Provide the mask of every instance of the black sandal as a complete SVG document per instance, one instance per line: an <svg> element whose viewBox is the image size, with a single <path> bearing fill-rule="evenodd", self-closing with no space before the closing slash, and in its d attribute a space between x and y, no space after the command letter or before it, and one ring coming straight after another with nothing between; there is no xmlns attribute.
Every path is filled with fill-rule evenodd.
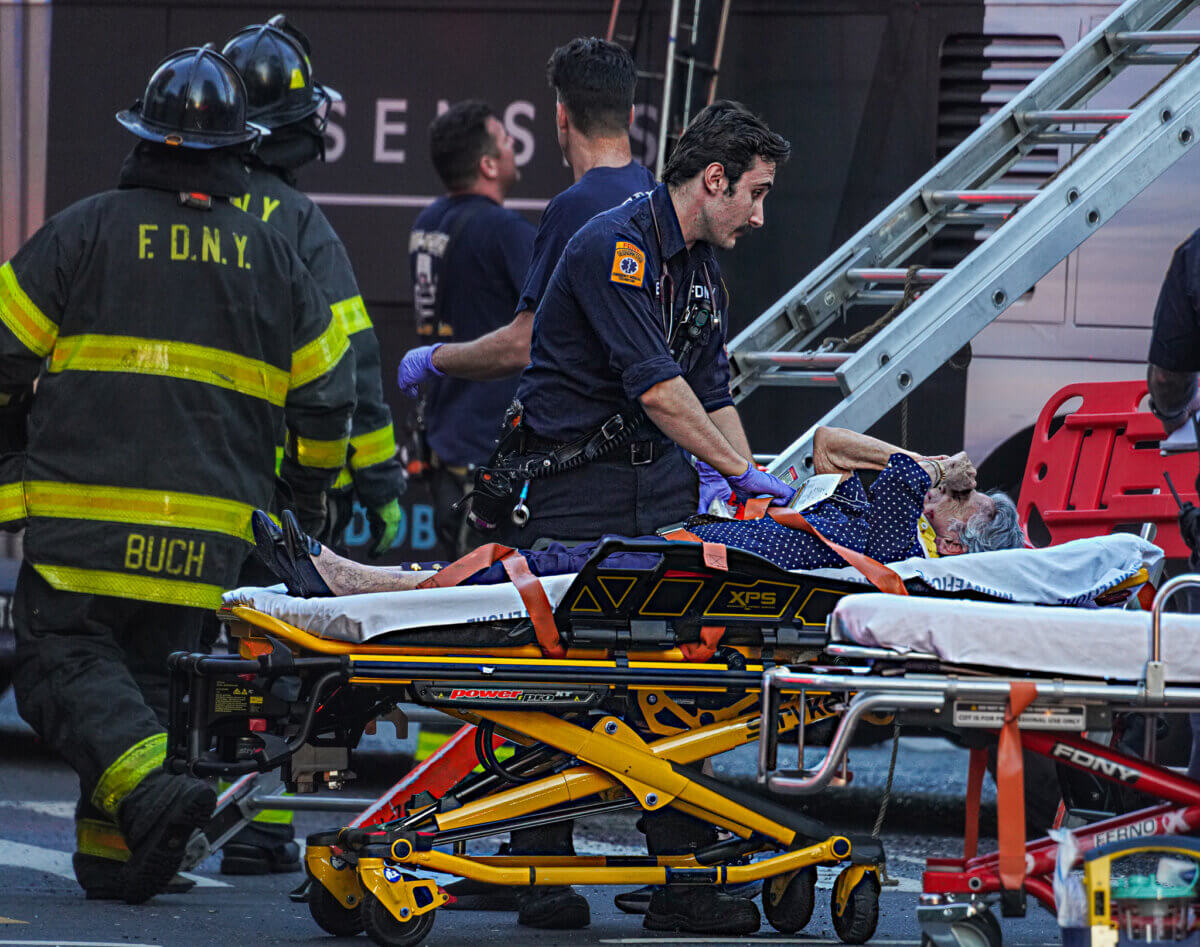
<svg viewBox="0 0 1200 947"><path fill-rule="evenodd" d="M307 534L302 528L293 511L285 509L281 515L285 545L292 565L300 584L306 589L305 597L330 596L334 594L320 575L313 562L323 549L321 543Z"/></svg>
<svg viewBox="0 0 1200 947"><path fill-rule="evenodd" d="M320 544L303 533L291 511L284 511L283 520L287 532L280 529L264 510L254 510L251 519L256 555L276 577L282 580L290 594L301 597L333 596L332 592L317 571L309 557L322 551ZM296 534L295 539L289 535L293 530Z"/></svg>

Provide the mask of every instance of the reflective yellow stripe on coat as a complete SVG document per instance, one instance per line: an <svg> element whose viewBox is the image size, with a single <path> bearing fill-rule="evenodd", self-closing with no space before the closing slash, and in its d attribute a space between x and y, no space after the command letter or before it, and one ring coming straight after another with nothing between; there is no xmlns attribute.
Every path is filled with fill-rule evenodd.
<svg viewBox="0 0 1200 947"><path fill-rule="evenodd" d="M290 386L294 389L316 380L336 366L349 347L349 342L337 319L331 319L329 325L323 333L313 340L293 353L290 376Z"/></svg>
<svg viewBox="0 0 1200 947"><path fill-rule="evenodd" d="M37 356L46 356L54 346L58 331L56 324L46 317L20 286L10 263L5 263L0 269L0 319L18 340Z"/></svg>
<svg viewBox="0 0 1200 947"><path fill-rule="evenodd" d="M156 578L123 572L33 563L33 567L52 587L64 591L208 609L215 609L221 605L223 590L221 586L182 580Z"/></svg>
<svg viewBox="0 0 1200 947"><path fill-rule="evenodd" d="M353 451L350 458L350 466L354 469L360 469L390 460L397 453L393 425L389 424L384 427L368 433L351 437L350 444Z"/></svg>
<svg viewBox="0 0 1200 947"><path fill-rule="evenodd" d="M85 484L27 481L24 485L24 506L30 516L90 520L215 532L250 541L250 518L254 506L237 501L196 494ZM20 495L20 483L0 488L0 509L17 508L17 499L7 500L7 492L15 490Z"/></svg>
<svg viewBox="0 0 1200 947"><path fill-rule="evenodd" d="M54 348L48 370L53 373L69 371L117 372L168 377L212 385L282 406L286 400L289 384L289 372L262 361L220 349L188 343L124 336L85 334L60 338Z"/></svg>
<svg viewBox="0 0 1200 947"><path fill-rule="evenodd" d="M349 336L361 331L372 328L372 323L367 312L361 295L357 295L333 304L331 308L336 319L345 335Z"/></svg>
<svg viewBox="0 0 1200 947"><path fill-rule="evenodd" d="M303 466L318 468L333 468L340 467L345 463L348 444L348 439L329 440L316 440L297 436L295 439L296 459Z"/></svg>

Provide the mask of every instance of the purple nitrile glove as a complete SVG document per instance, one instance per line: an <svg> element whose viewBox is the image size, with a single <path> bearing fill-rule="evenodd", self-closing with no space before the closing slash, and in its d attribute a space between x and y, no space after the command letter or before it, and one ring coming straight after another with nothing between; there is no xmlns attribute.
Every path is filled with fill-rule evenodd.
<svg viewBox="0 0 1200 947"><path fill-rule="evenodd" d="M401 391L413 398L418 397L418 386L423 382L445 374L434 365L432 359L433 353L444 343L438 343L434 345L422 346L412 349L403 356L398 372L398 385Z"/></svg>
<svg viewBox="0 0 1200 947"><path fill-rule="evenodd" d="M766 495L774 498L771 505L785 505L795 494L795 489L774 476L758 469L752 464L748 464L747 470L738 476L728 478L728 482L734 489L740 500Z"/></svg>
<svg viewBox="0 0 1200 947"><path fill-rule="evenodd" d="M699 498L698 513L703 514L709 513L714 501L729 502L732 489L727 479L710 466L697 458L695 464L699 479Z"/></svg>

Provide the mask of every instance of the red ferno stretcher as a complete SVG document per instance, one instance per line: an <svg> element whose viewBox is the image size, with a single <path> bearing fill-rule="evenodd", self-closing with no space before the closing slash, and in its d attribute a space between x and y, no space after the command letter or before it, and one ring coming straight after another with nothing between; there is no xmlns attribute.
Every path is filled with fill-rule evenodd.
<svg viewBox="0 0 1200 947"><path fill-rule="evenodd" d="M924 931L938 947L969 941L998 944L999 929L987 906L999 894L1004 915L1022 915L1026 892L1052 911L1055 907L1052 880L1058 844L1045 837L1025 844L1023 758L1034 753L1092 779L1164 801L1072 829L1081 854L1116 840L1200 831L1200 783L1139 756L1061 729L1027 729L1026 708L1050 714L1073 698L1097 708L1108 700L1107 713L1132 710L1196 711L1200 704L1200 647L1200 617L1158 615L1172 592L1200 581L1195 575L1176 579L1161 588L1153 617L1140 613L1099 614L1072 609L897 601L874 595L841 600L831 616L829 653L845 663L864 662L857 675L817 675L807 668L775 669L763 677L764 720L783 695L824 687L845 695L850 708L824 762L814 771L778 771L773 730L764 725L760 739L760 780L778 791L819 792L823 777L840 766L855 723L857 703L872 700L873 711L939 715L942 726L956 721L962 698L985 702L999 736L997 787L999 851L978 855L979 800L988 751L971 750L963 857L927 859L919 917ZM1064 386L1039 415L1018 507L1024 523L1041 521L1054 544L1157 525L1157 543L1172 557L1188 556L1177 526L1178 507L1162 474L1167 470L1182 498L1195 502L1196 453L1161 454L1162 426L1141 406L1148 389L1143 381ZM1021 659L1015 647L998 666L984 660L979 640L969 632L990 630L998 639L1020 633L1022 611L1029 635L1052 641L1048 651ZM1115 669L1083 669L1052 666L1054 648L1111 651ZM1177 622L1170 639L1152 632L1150 652L1141 651L1146 634L1162 622ZM1073 612L1083 634L1073 638L1054 623ZM1072 398L1082 401L1073 412L1055 415ZM1170 662L1162 647L1174 647Z"/></svg>

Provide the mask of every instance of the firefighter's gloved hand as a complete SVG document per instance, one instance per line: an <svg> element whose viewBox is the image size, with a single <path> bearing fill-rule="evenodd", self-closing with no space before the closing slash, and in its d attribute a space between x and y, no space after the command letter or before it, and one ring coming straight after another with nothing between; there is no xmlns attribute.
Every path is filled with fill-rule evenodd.
<svg viewBox="0 0 1200 947"><path fill-rule="evenodd" d="M445 374L433 364L432 357L434 352L441 347L442 343L432 345L416 347L404 355L400 364L398 374L398 385L401 391L412 398L418 397L418 387L421 383L437 377L441 377Z"/></svg>
<svg viewBox="0 0 1200 947"><path fill-rule="evenodd" d="M393 498L387 504L366 510L372 545L368 555L372 558L376 558L387 552L391 547L398 532L402 517L402 513L398 500Z"/></svg>
<svg viewBox="0 0 1200 947"><path fill-rule="evenodd" d="M772 505L785 505L795 494L795 489L767 472L758 470L753 464L748 464L747 470L738 476L728 478L728 483L742 500L764 495L773 497Z"/></svg>
<svg viewBox="0 0 1200 947"><path fill-rule="evenodd" d="M695 465L699 479L699 495L698 514L709 514L713 503L719 501L723 504L728 502L732 492L730 484L723 476L710 466L696 458Z"/></svg>

